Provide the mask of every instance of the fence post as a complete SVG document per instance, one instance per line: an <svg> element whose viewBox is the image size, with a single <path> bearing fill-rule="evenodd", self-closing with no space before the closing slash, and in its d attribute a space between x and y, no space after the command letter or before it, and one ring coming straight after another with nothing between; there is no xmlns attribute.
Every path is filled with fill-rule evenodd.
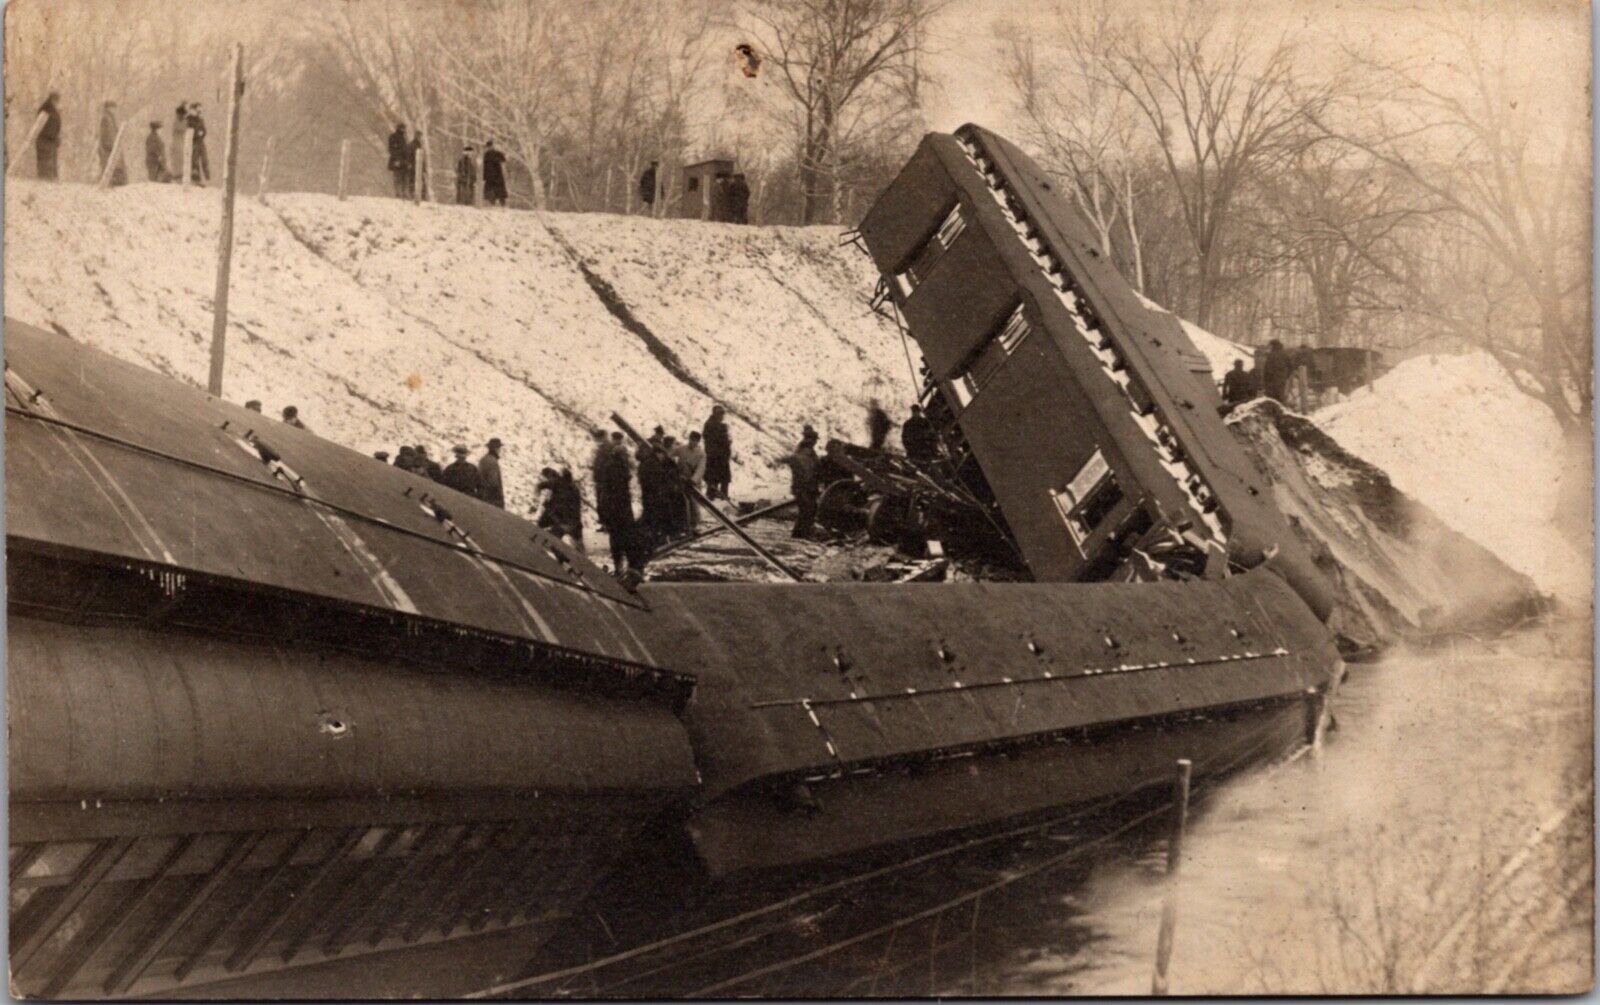
<svg viewBox="0 0 1600 1005"><path fill-rule="evenodd" d="M1192 764L1189 759L1181 759L1176 762L1177 769L1174 792L1174 801L1171 833L1169 837L1167 864L1167 886L1161 919L1152 989L1152 995L1163 996L1168 992L1168 970L1175 933L1177 906L1176 902L1177 878L1187 820Z"/></svg>
<svg viewBox="0 0 1600 1005"><path fill-rule="evenodd" d="M242 44L236 42L233 47L230 76L229 106L222 183L222 213L214 307L214 317L208 390L213 395L221 398L233 234L234 199L237 180L237 157L239 138L240 108L244 86L242 71Z"/></svg>
<svg viewBox="0 0 1600 1005"><path fill-rule="evenodd" d="M265 205L265 195L267 191L271 161L275 144L275 136L269 136L266 147L258 180L257 200Z"/></svg>
<svg viewBox="0 0 1600 1005"><path fill-rule="evenodd" d="M33 148L38 136L42 131L48 119L47 112L40 111L36 117L25 141L16 153L13 159L6 165L6 175L10 176L16 164L25 159L29 151Z"/></svg>
<svg viewBox="0 0 1600 1005"><path fill-rule="evenodd" d="M347 175L349 163L351 141L347 138L341 141L341 146L338 181L338 199L342 201L346 199L347 185Z"/></svg>
<svg viewBox="0 0 1600 1005"><path fill-rule="evenodd" d="M97 187L103 189L109 186L117 168L121 162L122 145L130 120L125 118L119 127L113 143L113 147L97 181Z"/></svg>

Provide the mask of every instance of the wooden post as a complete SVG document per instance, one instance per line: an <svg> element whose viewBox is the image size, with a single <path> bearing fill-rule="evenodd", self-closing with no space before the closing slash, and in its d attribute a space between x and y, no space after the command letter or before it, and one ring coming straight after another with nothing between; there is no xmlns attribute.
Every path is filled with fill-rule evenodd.
<svg viewBox="0 0 1600 1005"><path fill-rule="evenodd" d="M119 127L115 137L112 149L97 181L97 187L106 189L110 185L121 157L123 139L126 133L130 120L125 118Z"/></svg>
<svg viewBox="0 0 1600 1005"><path fill-rule="evenodd" d="M222 396L229 285L233 239L233 215L236 184L240 113L244 83L242 72L242 44L234 43L230 71L229 105L222 182L222 215L219 239L217 275L214 299L214 315L208 390L214 396Z"/></svg>
<svg viewBox="0 0 1600 1005"><path fill-rule="evenodd" d="M345 200L347 189L347 177L350 155L351 141L347 138L341 141L341 146L338 181L338 200Z"/></svg>
<svg viewBox="0 0 1600 1005"><path fill-rule="evenodd" d="M258 180L258 188L257 197L258 201L264 204L268 186L269 172L275 141L275 136L269 136Z"/></svg>
<svg viewBox="0 0 1600 1005"><path fill-rule="evenodd" d="M427 128L427 120L425 116L422 120L422 157L417 166L422 169L422 191L417 193L419 198L426 198L427 202L438 202L438 192L434 192L434 133Z"/></svg>
<svg viewBox="0 0 1600 1005"><path fill-rule="evenodd" d="M25 141L6 167L6 175L10 176L16 165L25 159L29 151L33 148L38 136L42 131L48 119L48 114L42 111L37 115Z"/></svg>
<svg viewBox="0 0 1600 1005"><path fill-rule="evenodd" d="M611 203L614 166L608 164L606 177L604 203L602 209L605 212L611 212Z"/></svg>
<svg viewBox="0 0 1600 1005"><path fill-rule="evenodd" d="M181 185L184 189L190 186L194 151L194 132L192 128L185 127L183 131L182 152L182 174Z"/></svg>
<svg viewBox="0 0 1600 1005"><path fill-rule="evenodd" d="M1176 902L1177 874L1181 860L1182 844L1186 828L1190 790L1192 763L1189 759L1179 759L1177 765L1171 835L1169 839L1167 865L1167 887L1160 924L1156 961L1152 985L1152 995L1163 996L1168 992L1168 969L1174 940L1177 906Z"/></svg>
<svg viewBox="0 0 1600 1005"><path fill-rule="evenodd" d="M422 192L425 176L425 169L426 147L419 144L414 151L413 162L413 204L419 204L422 200Z"/></svg>

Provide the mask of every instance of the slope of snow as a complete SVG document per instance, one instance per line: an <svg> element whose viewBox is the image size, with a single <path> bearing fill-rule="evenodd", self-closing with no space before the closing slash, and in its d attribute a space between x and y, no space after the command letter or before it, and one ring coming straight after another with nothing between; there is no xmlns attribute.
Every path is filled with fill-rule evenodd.
<svg viewBox="0 0 1600 1005"><path fill-rule="evenodd" d="M275 194L266 205L238 200L225 393L230 400L261 399L270 415L293 402L312 429L362 452L423 442L437 459L458 441L478 450L491 435L506 440L508 496L514 509L531 505L538 467L555 462L586 466L591 432L617 411L644 431L659 423L680 437L702 424L714 400L724 401L734 416L735 493L779 495L787 478L767 465L809 421L823 433L862 439L866 400L878 396L893 414L904 415L913 395L899 334L865 307L874 279L869 261L829 228L760 228L602 215L539 214L410 204L388 199ZM203 384L207 370L219 205L217 192L143 183L114 190L17 180L6 185L5 314L46 327L191 383Z"/></svg>
<svg viewBox="0 0 1600 1005"><path fill-rule="evenodd" d="M1450 526L1490 549L1512 567L1530 576L1543 590L1584 602L1591 595L1592 539L1575 543L1559 533L1553 523L1563 475L1563 439L1560 427L1547 407L1517 390L1509 376L1493 358L1482 352L1458 356L1425 356L1408 360L1349 399L1316 412L1315 421L1348 449L1388 472L1397 488L1427 505Z"/></svg>

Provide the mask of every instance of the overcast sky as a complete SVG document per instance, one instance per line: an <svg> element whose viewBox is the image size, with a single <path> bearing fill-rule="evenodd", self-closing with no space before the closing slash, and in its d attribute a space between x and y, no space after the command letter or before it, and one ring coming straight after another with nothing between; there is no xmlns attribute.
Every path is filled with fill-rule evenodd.
<svg viewBox="0 0 1600 1005"><path fill-rule="evenodd" d="M1252 31L1265 42L1287 33L1300 47L1300 68L1313 72L1344 45L1386 59L1404 58L1448 69L1455 49L1430 30L1429 21L1443 10L1470 6L1462 0L1432 0L1422 3L1399 0L1223 0L1222 6L1234 16L1248 20ZM1008 99L993 28L998 21L1044 24L1053 0L955 0L935 28L930 66L942 85L925 100L930 128L945 132L971 120L1005 131L1008 125ZM1528 74L1533 93L1587 101L1590 60L1590 10L1585 0L1502 0L1492 8L1512 22L1509 32L1496 18L1477 19L1494 43L1507 42L1507 56L1518 72ZM1124 0L1139 10L1152 31L1158 31L1179 0ZM1041 44L1049 42L1047 30L1038 37Z"/></svg>

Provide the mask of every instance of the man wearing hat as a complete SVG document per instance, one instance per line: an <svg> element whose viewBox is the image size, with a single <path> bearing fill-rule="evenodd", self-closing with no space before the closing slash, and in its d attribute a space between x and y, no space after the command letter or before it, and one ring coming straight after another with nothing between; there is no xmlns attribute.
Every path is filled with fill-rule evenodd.
<svg viewBox="0 0 1600 1005"><path fill-rule="evenodd" d="M161 125L160 121L151 121L149 125L150 129L146 139L146 166L148 180L155 182L165 182L171 179L166 164L166 153L165 144L159 132Z"/></svg>
<svg viewBox="0 0 1600 1005"><path fill-rule="evenodd" d="M818 437L816 431L807 423L799 444L793 452L772 462L773 468L786 463L791 468L791 490L797 505L797 517L791 535L797 538L807 538L812 531L817 510L819 490L818 475L819 459L814 448Z"/></svg>
<svg viewBox="0 0 1600 1005"><path fill-rule="evenodd" d="M478 461L478 469L480 481L480 497L485 501L504 509L505 505L504 492L499 460L502 442L498 437L488 440L486 451Z"/></svg>
<svg viewBox="0 0 1600 1005"><path fill-rule="evenodd" d="M452 449L456 459L442 471L442 484L464 494L476 498L481 498L481 479L478 467L468 459L468 447L463 444L456 444Z"/></svg>

